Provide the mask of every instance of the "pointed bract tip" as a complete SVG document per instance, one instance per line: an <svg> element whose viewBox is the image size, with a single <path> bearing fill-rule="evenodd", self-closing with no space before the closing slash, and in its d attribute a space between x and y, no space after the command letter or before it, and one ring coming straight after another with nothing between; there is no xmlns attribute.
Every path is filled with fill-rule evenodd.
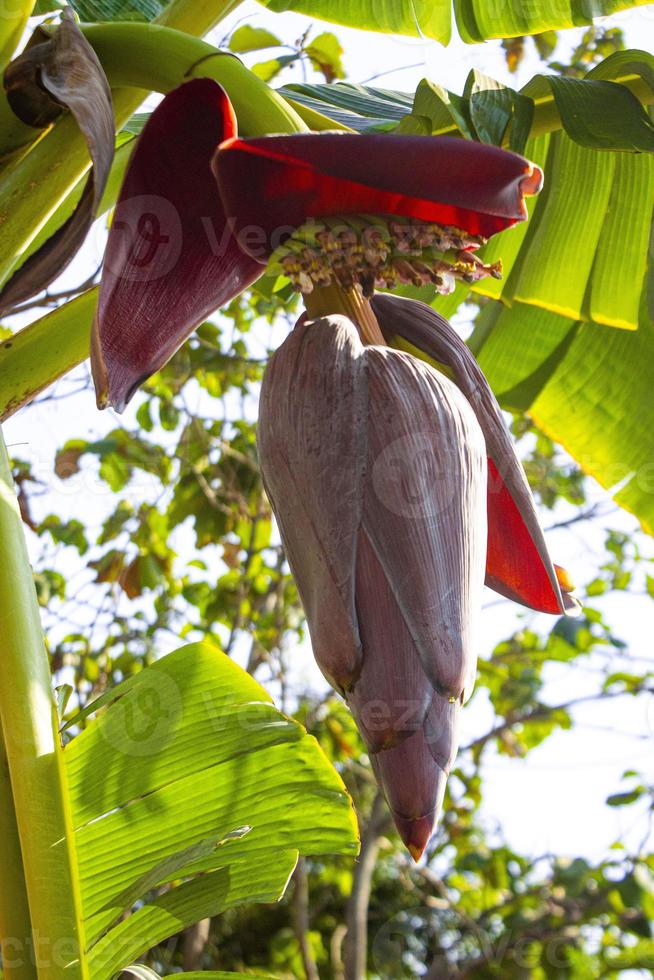
<svg viewBox="0 0 654 980"><path fill-rule="evenodd" d="M526 196L532 196L538 194L542 188L544 176L542 171L536 164L530 164L527 174L521 184L521 191Z"/></svg>
<svg viewBox="0 0 654 980"><path fill-rule="evenodd" d="M557 580L562 592L569 593L575 589L575 586L570 575L567 570L555 564L554 567Z"/></svg>
<svg viewBox="0 0 654 980"><path fill-rule="evenodd" d="M99 335L99 327L97 309L93 321L90 343L91 363L91 371L95 389L97 409L101 410L107 407L109 403L109 383L108 374L102 351Z"/></svg>
<svg viewBox="0 0 654 980"><path fill-rule="evenodd" d="M437 816L437 810L432 810L431 812L415 819L410 819L393 812L393 816L396 827L401 838L416 863L420 860L433 833Z"/></svg>
<svg viewBox="0 0 654 980"><path fill-rule="evenodd" d="M565 613L566 615L574 617L580 614L582 607L580 601L570 593L575 589L575 585L568 571L560 566L554 564L554 568L558 584L561 591L561 596Z"/></svg>

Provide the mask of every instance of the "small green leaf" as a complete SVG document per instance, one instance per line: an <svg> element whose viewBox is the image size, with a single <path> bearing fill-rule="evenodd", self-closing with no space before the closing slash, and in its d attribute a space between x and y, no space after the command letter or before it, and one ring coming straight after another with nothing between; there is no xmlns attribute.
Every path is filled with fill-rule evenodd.
<svg viewBox="0 0 654 980"><path fill-rule="evenodd" d="M631 804L639 800L645 791L644 786L639 786L631 791L609 795L606 800L606 804L611 807L619 807Z"/></svg>
<svg viewBox="0 0 654 980"><path fill-rule="evenodd" d="M337 37L332 33L324 32L313 39L304 50L309 57L314 68L323 74L328 83L345 77L345 72L342 61L343 49Z"/></svg>
<svg viewBox="0 0 654 980"><path fill-rule="evenodd" d="M587 595L593 597L605 594L608 590L608 584L604 579L596 578L587 585L586 589Z"/></svg>
<svg viewBox="0 0 654 980"><path fill-rule="evenodd" d="M470 103L469 114L478 139L485 142L501 146L510 126L509 148L515 152L523 153L529 136L534 114L534 105L532 100L474 69L468 76L464 92Z"/></svg>
<svg viewBox="0 0 654 980"><path fill-rule="evenodd" d="M299 55L297 54L283 56L253 65L251 70L258 77L264 81L269 82L286 67L298 60Z"/></svg>
<svg viewBox="0 0 654 980"><path fill-rule="evenodd" d="M546 97L548 88L552 91L563 127L570 138L580 145L589 148L652 152L654 148L654 127L644 107L625 85L592 77L578 79L551 74L535 76L522 90L522 94L538 100Z"/></svg>
<svg viewBox="0 0 654 980"><path fill-rule="evenodd" d="M68 684L66 684L55 687L55 700L57 709L57 713L60 723L62 720L69 700L74 690L72 686Z"/></svg>
<svg viewBox="0 0 654 980"><path fill-rule="evenodd" d="M282 43L279 38L266 29L253 27L247 24L244 24L236 29L230 38L229 45L230 50L238 54L264 49L270 47L280 47Z"/></svg>

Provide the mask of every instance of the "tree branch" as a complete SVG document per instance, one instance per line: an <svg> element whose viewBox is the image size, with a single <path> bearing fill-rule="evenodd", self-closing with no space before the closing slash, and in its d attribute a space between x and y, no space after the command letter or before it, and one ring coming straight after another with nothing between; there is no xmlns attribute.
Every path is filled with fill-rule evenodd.
<svg viewBox="0 0 654 980"><path fill-rule="evenodd" d="M309 887L305 861L300 856L294 875L293 918L295 935L299 946L306 980L320 980L318 971L309 940L309 929L310 925L309 912Z"/></svg>
<svg viewBox="0 0 654 980"><path fill-rule="evenodd" d="M344 972L345 980L365 980L367 955L367 921L372 879L381 838L389 821L388 813L382 794L378 791L375 797L370 817L366 827L361 836L361 849L358 862L355 866L352 889L348 902L346 912L347 933L345 937Z"/></svg>

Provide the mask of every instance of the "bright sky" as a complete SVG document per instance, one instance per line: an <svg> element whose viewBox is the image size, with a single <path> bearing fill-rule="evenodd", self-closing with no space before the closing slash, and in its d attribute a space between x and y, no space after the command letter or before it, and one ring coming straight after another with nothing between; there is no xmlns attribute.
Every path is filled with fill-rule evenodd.
<svg viewBox="0 0 654 980"><path fill-rule="evenodd" d="M497 825L516 848L535 855L550 852L599 858L621 834L633 845L642 839L643 822L633 829L636 811L605 808L605 796L620 789L620 774L628 768L650 770L654 735L654 704L641 699L636 705L632 699L614 700L577 710L575 732L556 734L522 761L493 757L486 763L485 813L489 821ZM462 91L467 72L473 67L515 86L523 85L541 66L531 49L516 76L508 76L498 41L470 47L455 39L447 49L432 41L374 35L316 23L315 31L332 30L342 39L349 80L365 82L382 69L386 73L372 84L411 92L424 75L454 91ZM74 485L61 483L52 476L52 454L69 437L97 438L117 423L111 413L97 414L90 390L64 401L48 402L8 421L4 435L19 457L31 459L56 500L42 500L41 506L99 523L105 506L112 503L98 482L88 475ZM611 516L606 522L552 533L550 539L555 560L571 569L578 581L590 580L602 550L602 526L620 527L630 532L637 526L628 515ZM654 633L654 603L646 598L617 596L598 602L618 636L629 643L629 654L651 660L651 637ZM247 2L211 38L216 44L240 21L271 29L290 42L306 30L307 18L295 14L271 15L253 2ZM597 665L590 661L580 669L551 670L546 695L555 704L594 690ZM523 615L517 606L504 602L484 610L482 656L488 656L494 644L512 633ZM654 9L653 5L606 19L612 24L624 27L629 46L654 49ZM101 255L104 232L96 228L85 252L60 281L67 287L83 280ZM488 729L491 713L483 697L477 698L464 714L463 744ZM307 647L297 650L297 684L323 685ZM563 59L581 33L573 30L556 56ZM146 483L129 489L130 500L149 493ZM643 550L653 556L653 542L643 537ZM282 82L302 77L293 70L283 75ZM134 424L133 409L125 414L126 425ZM562 507L556 518L570 516L570 508ZM271 56L265 53L249 59L249 63Z"/></svg>

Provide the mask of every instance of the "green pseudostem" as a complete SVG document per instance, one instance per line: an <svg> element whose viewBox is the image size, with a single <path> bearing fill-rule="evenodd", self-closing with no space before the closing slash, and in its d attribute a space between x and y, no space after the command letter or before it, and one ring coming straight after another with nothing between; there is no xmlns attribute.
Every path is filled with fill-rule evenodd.
<svg viewBox="0 0 654 980"><path fill-rule="evenodd" d="M5 445L0 432L0 539L4 556L0 571L0 859L2 886L0 897L0 930L4 980L59 980L63 975L74 980L90 980L79 953L84 944L74 846L48 658L42 636L38 605ZM18 149L0 177L0 195L2 200L3 248L19 256L83 177L89 163L85 145L69 117L44 134L38 134L8 115L6 100L0 99L1 138L0 152L5 159ZM173 27L202 34L238 5L239 0L174 0L161 19L170 26L156 41L160 45ZM0 24L0 62L9 60L33 7L32 2L16 5L16 15ZM71 319L84 322L85 350L94 302L85 297L58 312L71 338ZM71 367L70 351L53 329L48 335L48 361L58 375ZM115 97L117 119L121 125L142 102L144 91L121 91ZM28 363L44 362L43 347L39 352L22 333L17 348L29 353ZM5 341L2 346L5 368L14 342ZM11 261L2 271L6 280L17 263ZM180 82L189 64L179 64ZM120 181L113 179L112 193L114 200ZM126 166L127 154L119 156L119 168ZM41 380L30 377L30 383L38 389ZM110 207L113 200L105 198L104 207ZM197 56L207 53L203 44ZM28 152L19 149L29 141Z"/></svg>
<svg viewBox="0 0 654 980"><path fill-rule="evenodd" d="M15 808L14 796L12 790L2 728L0 724L0 865L2 880L0 891L0 950L2 954L4 980L32 980L36 977L35 968L25 951L30 949L31 933L29 909Z"/></svg>
<svg viewBox="0 0 654 980"><path fill-rule="evenodd" d="M41 980L89 980L79 955L83 941L76 862L55 705L52 695L50 666L44 644L35 588L4 441L0 434L0 538L3 558L0 568L0 714L24 868L24 888L14 881L17 902L27 894L33 946L22 951L23 971L6 973L5 977L37 977ZM12 877L2 868L3 889ZM10 964L21 958L18 950L14 949ZM35 959L37 968L30 971L26 965ZM25 923L19 925L20 933L25 933ZM8 859L5 842L2 854Z"/></svg>
<svg viewBox="0 0 654 980"><path fill-rule="evenodd" d="M205 34L241 4L242 0L173 0L157 19L155 23L199 37ZM35 130L21 122L13 113L0 87L0 159L35 140ZM128 116L136 110L143 100L144 92L134 91L130 93L121 93L120 98L125 100L123 107L127 111L127 96L131 101L131 109ZM29 8L30 14L35 0L19 0L25 17L25 9ZM2 41L2 31L0 27L0 45ZM16 43L21 38L14 36Z"/></svg>
<svg viewBox="0 0 654 980"><path fill-rule="evenodd" d="M14 51L19 43L35 4L35 0L15 0L3 4L0 20L0 72L4 69L11 59Z"/></svg>

